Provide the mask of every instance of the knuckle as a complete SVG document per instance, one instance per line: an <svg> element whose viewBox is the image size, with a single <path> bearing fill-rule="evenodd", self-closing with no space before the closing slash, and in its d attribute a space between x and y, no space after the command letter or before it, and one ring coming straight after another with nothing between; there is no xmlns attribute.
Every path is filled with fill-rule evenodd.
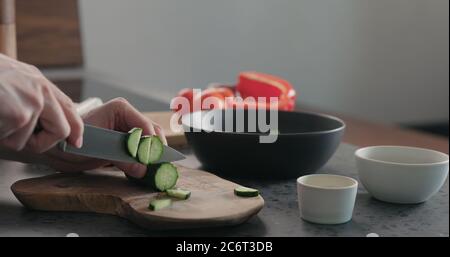
<svg viewBox="0 0 450 257"><path fill-rule="evenodd" d="M162 128L161 125L155 122L152 122L153 126L156 128L161 129Z"/></svg>
<svg viewBox="0 0 450 257"><path fill-rule="evenodd" d="M32 116L30 111L22 110L12 112L10 118L11 122L14 126L14 127L18 128L22 127L30 121L31 117Z"/></svg>
<svg viewBox="0 0 450 257"><path fill-rule="evenodd" d="M78 131L78 132L82 132L84 127L83 125L83 121L78 115L74 123L73 124L72 128Z"/></svg>
<svg viewBox="0 0 450 257"><path fill-rule="evenodd" d="M128 100L124 99L126 98L120 97L118 97L112 100L113 103L118 105L119 106L125 106L129 104Z"/></svg>
<svg viewBox="0 0 450 257"><path fill-rule="evenodd" d="M76 113L76 109L75 105L71 99L67 97L63 97L61 100L61 103L62 107L68 110L70 110L74 112L75 113Z"/></svg>
<svg viewBox="0 0 450 257"><path fill-rule="evenodd" d="M70 134L71 130L69 126L64 126L61 132L62 139L63 138L67 138Z"/></svg>
<svg viewBox="0 0 450 257"><path fill-rule="evenodd" d="M64 124L55 132L55 136L57 140L63 139L67 138L70 134L71 130L68 124Z"/></svg>
<svg viewBox="0 0 450 257"><path fill-rule="evenodd" d="M44 106L44 98L41 94L37 94L33 96L31 100L31 103L36 110L36 111L41 112L43 110Z"/></svg>
<svg viewBox="0 0 450 257"><path fill-rule="evenodd" d="M33 91L35 95L43 95L48 93L49 91L49 89L43 78L39 77L35 77L33 81L32 86L34 90Z"/></svg>
<svg viewBox="0 0 450 257"><path fill-rule="evenodd" d="M41 77L40 77L36 79L36 83L42 92L46 94L50 93L51 90L48 84L46 83L45 78Z"/></svg>
<svg viewBox="0 0 450 257"><path fill-rule="evenodd" d="M28 69L32 70L31 71L40 73L40 71L36 66L28 64L24 64L27 65Z"/></svg>
<svg viewBox="0 0 450 257"><path fill-rule="evenodd" d="M74 122L71 123L71 127L69 132L75 135L76 136L78 136L83 135L84 131L83 121L82 120L77 118Z"/></svg>

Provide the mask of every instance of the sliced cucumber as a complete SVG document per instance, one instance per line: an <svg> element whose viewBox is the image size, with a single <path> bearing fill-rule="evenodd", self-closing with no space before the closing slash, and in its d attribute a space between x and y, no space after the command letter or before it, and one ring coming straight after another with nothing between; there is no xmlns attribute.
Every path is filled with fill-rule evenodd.
<svg viewBox="0 0 450 257"><path fill-rule="evenodd" d="M131 177L127 175L128 179L133 182L144 186L152 188L159 191L165 191L174 187L178 179L178 172L176 167L170 163L163 163L161 164L149 165L146 174L143 178L139 179Z"/></svg>
<svg viewBox="0 0 450 257"><path fill-rule="evenodd" d="M172 200L170 199L156 199L151 201L148 208L151 210L156 211L170 206L172 202Z"/></svg>
<svg viewBox="0 0 450 257"><path fill-rule="evenodd" d="M151 162L149 162L150 154L150 150L151 146L152 138L148 136L145 136L141 138L137 152L137 156L140 163L147 165Z"/></svg>
<svg viewBox="0 0 450 257"><path fill-rule="evenodd" d="M149 158L149 163L152 164L160 160L164 150L163 144L159 137L157 136L152 136L151 138L151 142Z"/></svg>
<svg viewBox="0 0 450 257"><path fill-rule="evenodd" d="M179 189L170 189L166 190L167 195L175 198L185 200L189 198L191 194L191 192L187 190Z"/></svg>
<svg viewBox="0 0 450 257"><path fill-rule="evenodd" d="M155 187L160 191L166 191L167 189L171 189L175 186L178 179L178 172L176 168L173 164L169 163L162 163L164 164L153 166L152 164L149 168L149 173L152 166L155 167L155 171L154 179Z"/></svg>
<svg viewBox="0 0 450 257"><path fill-rule="evenodd" d="M234 189L234 193L238 196L245 197L255 197L259 195L259 191L256 189L240 186Z"/></svg>
<svg viewBox="0 0 450 257"><path fill-rule="evenodd" d="M129 134L127 142L127 148L130 154L133 158L136 158L138 148L142 133L142 129L140 128L133 128L133 129L129 131Z"/></svg>

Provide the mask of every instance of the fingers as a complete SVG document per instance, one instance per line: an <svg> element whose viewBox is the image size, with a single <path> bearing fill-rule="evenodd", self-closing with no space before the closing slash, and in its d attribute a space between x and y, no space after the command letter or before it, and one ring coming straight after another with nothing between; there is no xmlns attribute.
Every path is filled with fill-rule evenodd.
<svg viewBox="0 0 450 257"><path fill-rule="evenodd" d="M147 118L123 98L116 98L106 103L101 107L89 113L87 119L93 121L97 121L103 117L108 117L109 120L103 122L108 128L123 131L128 131L135 127L143 128L143 135L158 135L161 139L163 143L167 145L167 141L163 129L157 124ZM142 178L146 174L147 168L145 165L139 164L132 164L116 162L112 162L116 167L124 171L127 175L138 178Z"/></svg>
<svg viewBox="0 0 450 257"><path fill-rule="evenodd" d="M155 135L156 133L152 123L142 114L129 103L126 99L122 98L116 98L107 103L111 105L117 119L115 121L115 127L122 129L127 130L131 129L135 127L139 127L143 129L143 134Z"/></svg>
<svg viewBox="0 0 450 257"><path fill-rule="evenodd" d="M39 120L42 130L36 134L33 134L28 142L28 146L30 150L40 153L44 152L48 150L54 146L60 141L66 139L70 134L71 128L69 123L67 119L61 106L49 88L44 88L44 107L40 116Z"/></svg>
<svg viewBox="0 0 450 257"><path fill-rule="evenodd" d="M35 88L33 92L26 92L21 88L10 88L4 87L7 91L12 90L8 96L1 99L2 103L2 107L0 111L0 118L4 124L0 128L0 144L16 151L22 150L25 146L30 137L33 132L38 120L39 115L42 111L44 104L44 100L41 88Z"/></svg>
<svg viewBox="0 0 450 257"><path fill-rule="evenodd" d="M127 163L113 162L113 166L114 165L118 168L124 172L128 175L135 178L143 178L145 175L147 171L147 167L145 165L137 163L131 164Z"/></svg>
<svg viewBox="0 0 450 257"><path fill-rule="evenodd" d="M8 147L17 151L21 151L26 145L34 130L36 126L38 119L39 115L37 114L33 114L26 125L16 130L13 134L8 137L3 141L3 145L4 145Z"/></svg>
<svg viewBox="0 0 450 257"><path fill-rule="evenodd" d="M0 145L19 151L26 146L31 150L35 152L43 152L54 146L57 142L67 138L68 142L77 147L81 147L83 130L83 122L76 112L73 102L48 80L44 76L36 67L10 59L0 58L0 67L2 70L0 85L0 102L2 106L0 109ZM33 134L37 123L41 125L42 131L37 134Z"/></svg>
<svg viewBox="0 0 450 257"><path fill-rule="evenodd" d="M61 91L53 84L48 80L49 85L52 89L52 91L61 107L69 124L70 128L70 133L67 139L69 143L79 148L82 146L83 141L83 135L84 129L83 122L80 116L77 112L74 104L71 99L67 96Z"/></svg>
<svg viewBox="0 0 450 257"><path fill-rule="evenodd" d="M33 115L33 112L24 108L20 105L18 106L11 103L10 99L1 99L3 104L1 109L0 107L0 140L5 139L14 133L14 132L23 127L30 121Z"/></svg>
<svg viewBox="0 0 450 257"><path fill-rule="evenodd" d="M165 135L161 127L157 124L153 122L136 109L126 100L122 98L116 98L105 104L115 113L115 128L123 131L127 131L135 127L143 128L143 133L149 135L156 135L160 136L163 141L166 141Z"/></svg>
<svg viewBox="0 0 450 257"><path fill-rule="evenodd" d="M153 125L155 129L156 135L158 135L161 139L164 145L168 145L166 137L164 131L159 124L155 123L153 123Z"/></svg>

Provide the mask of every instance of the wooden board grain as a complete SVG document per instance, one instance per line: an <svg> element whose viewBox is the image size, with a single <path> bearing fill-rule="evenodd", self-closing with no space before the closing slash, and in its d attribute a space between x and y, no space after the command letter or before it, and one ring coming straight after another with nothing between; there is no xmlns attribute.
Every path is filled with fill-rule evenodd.
<svg viewBox="0 0 450 257"><path fill-rule="evenodd" d="M156 197L161 197L161 194L129 182L121 172L112 169L106 170L96 170L78 174L57 174L36 178L22 180L13 184L11 188L14 194L23 205L33 210L88 212L116 215L125 218L142 227L153 230L168 229L179 229L224 226L241 224L256 214L263 208L264 202L263 197L244 198L235 196L233 191L237 184L223 179L204 171L191 169L179 166L180 176L177 186L191 191L191 197L186 200L174 200L172 206L158 211L149 211L148 206L149 202Z"/></svg>
<svg viewBox="0 0 450 257"><path fill-rule="evenodd" d="M21 0L16 0L16 18L17 40L17 52L19 60L28 63L41 67L82 66L82 53L78 7L78 0L41 0L37 1Z"/></svg>
<svg viewBox="0 0 450 257"><path fill-rule="evenodd" d="M177 132L172 130L170 124L170 120L173 114L173 112L145 112L144 115L161 126L164 131L169 145L173 147L177 147L178 148L187 146L187 141L185 136L183 132Z"/></svg>

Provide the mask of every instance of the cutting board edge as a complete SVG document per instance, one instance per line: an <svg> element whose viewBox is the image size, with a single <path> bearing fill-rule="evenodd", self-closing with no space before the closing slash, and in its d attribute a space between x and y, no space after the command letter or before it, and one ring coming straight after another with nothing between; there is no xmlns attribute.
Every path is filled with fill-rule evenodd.
<svg viewBox="0 0 450 257"><path fill-rule="evenodd" d="M215 217L183 220L175 219L171 217L155 216L149 216L139 212L134 209L130 207L128 215L130 216L124 218L137 225L150 230L166 230L187 229L191 229L219 227L238 225L243 223L255 216L261 211L264 206L264 201L263 199L261 205L257 206L251 209L245 214L237 214L230 217L224 218L224 216L220 217ZM155 221L165 221L167 222L164 226Z"/></svg>
<svg viewBox="0 0 450 257"><path fill-rule="evenodd" d="M88 193L82 193L75 195L65 193L61 193L30 192L25 184L41 179L58 177L62 175L67 176L76 176L80 174L57 174L59 173L40 177L30 178L17 181L11 186L11 190L20 203L28 209L44 211L54 211L86 213L95 213L112 215L121 217L133 223L150 230L175 229L182 229L212 227L221 227L241 224L259 213L264 206L264 199L260 196L256 199L252 199L253 201L257 200L258 202L251 203L255 206L242 213L238 213L228 216L224 215L205 218L191 218L182 220L178 218L146 215L131 207L133 197L124 199L118 196L107 194L102 195L102 199L106 199L108 204L104 204L100 207L85 200L93 196ZM219 179L224 180L224 179L204 171L196 170L196 172L213 175ZM69 198L70 204L66 204ZM234 182L229 181L227 182L235 184ZM163 220L165 224L161 226Z"/></svg>

